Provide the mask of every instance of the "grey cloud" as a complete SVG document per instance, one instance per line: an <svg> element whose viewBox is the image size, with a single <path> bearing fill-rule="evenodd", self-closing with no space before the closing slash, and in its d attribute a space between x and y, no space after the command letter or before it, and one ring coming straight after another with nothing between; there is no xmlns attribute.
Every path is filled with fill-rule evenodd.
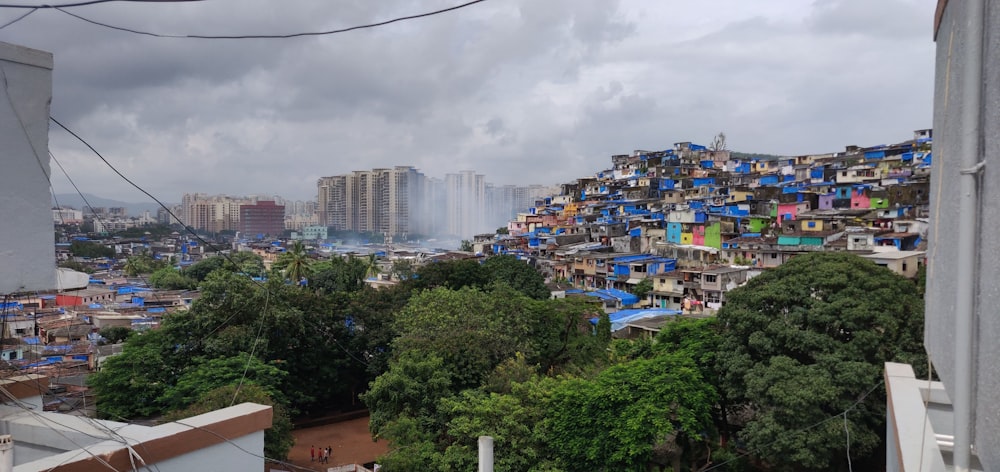
<svg viewBox="0 0 1000 472"><path fill-rule="evenodd" d="M849 34L897 39L908 38L922 38L928 42L932 40L932 32L933 18L926 15L927 9L923 2L908 0L882 0L878 1L860 0L819 0L814 3L815 11L806 24L817 31L832 34Z"/></svg>
<svg viewBox="0 0 1000 472"><path fill-rule="evenodd" d="M628 2L600 0L492 1L443 15L335 36L274 41L214 41L147 38L95 27L56 12L39 12L0 32L0 39L56 53L53 114L75 129L137 181L167 200L177 200L183 192L276 193L292 198L313 198L316 177L381 166L413 164L432 177L460 169L475 169L496 184L565 182L607 167L610 154L667 147L679 139L705 142L722 129L735 149L773 153L814 152L905 137L911 129L929 126L933 46L926 34L934 5L892 0L873 5L857 0L818 3L794 15L775 16L785 3L759 4L719 0L679 5L656 1ZM176 33L273 33L338 28L456 4L451 1L216 0L189 4L117 4L77 10L98 20L144 29ZM86 192L138 198L75 143L54 130L51 148Z"/></svg>

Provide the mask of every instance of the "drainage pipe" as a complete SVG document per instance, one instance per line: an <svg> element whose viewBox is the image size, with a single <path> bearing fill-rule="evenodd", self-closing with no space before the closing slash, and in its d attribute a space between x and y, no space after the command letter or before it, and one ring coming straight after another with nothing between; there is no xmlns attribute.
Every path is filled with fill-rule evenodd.
<svg viewBox="0 0 1000 472"><path fill-rule="evenodd" d="M973 409L975 394L975 381L976 317L978 237L979 195L978 180L983 167L982 144L983 135L982 120L983 58L984 46L985 0L967 0L964 5L966 14L962 21L965 32L965 62L962 74L961 118L958 123L960 130L960 152L958 244L957 262L958 266L955 312L955 382L953 402L954 414L954 464L956 472L966 472L970 470L973 433Z"/></svg>

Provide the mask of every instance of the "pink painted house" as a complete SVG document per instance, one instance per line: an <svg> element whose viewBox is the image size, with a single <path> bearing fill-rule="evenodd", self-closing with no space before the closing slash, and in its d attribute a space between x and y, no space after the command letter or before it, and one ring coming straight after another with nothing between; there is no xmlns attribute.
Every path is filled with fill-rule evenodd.
<svg viewBox="0 0 1000 472"><path fill-rule="evenodd" d="M853 187L851 194L851 209L866 209L870 208L870 202L869 189L866 187Z"/></svg>
<svg viewBox="0 0 1000 472"><path fill-rule="evenodd" d="M805 212L810 210L810 206L809 202L797 202L793 203L779 203L777 209L777 216L776 214L777 223L779 224L784 220L795 220L800 212Z"/></svg>

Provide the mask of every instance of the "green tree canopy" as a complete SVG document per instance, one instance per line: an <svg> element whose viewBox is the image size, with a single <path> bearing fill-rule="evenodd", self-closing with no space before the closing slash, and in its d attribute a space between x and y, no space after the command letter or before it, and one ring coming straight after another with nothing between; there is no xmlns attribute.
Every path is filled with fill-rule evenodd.
<svg viewBox="0 0 1000 472"><path fill-rule="evenodd" d="M547 440L561 468L568 471L617 470L645 470L653 460L654 448L663 443L675 444L678 436L699 437L711 423L710 411L715 401L715 390L704 381L694 361L684 354L663 352L650 359L638 359L614 366L600 373L595 380L575 379L565 380L555 387L546 417Z"/></svg>
<svg viewBox="0 0 1000 472"><path fill-rule="evenodd" d="M311 289L320 290L328 294L357 292L365 287L366 264L363 260L352 257L345 259L336 257L326 261L311 264L312 275L310 275L308 285Z"/></svg>
<svg viewBox="0 0 1000 472"><path fill-rule="evenodd" d="M399 335L393 344L396 352L415 351L435 354L441 356L455 383L460 388L477 387L494 367L517 352L523 352L531 359L539 353L538 346L532 342L531 330L537 323L529 306L529 300L508 288L502 293L466 288L456 291L440 288L415 295L395 320Z"/></svg>
<svg viewBox="0 0 1000 472"><path fill-rule="evenodd" d="M99 399L99 413L102 417L118 419L125 418L146 417L161 413L167 408L162 395L180 374L184 366L183 361L177 357L169 339L157 330L133 336L125 345L121 354L109 357L103 363L100 370L88 378L88 383L94 390Z"/></svg>
<svg viewBox="0 0 1000 472"><path fill-rule="evenodd" d="M490 279L477 259L460 259L447 261L431 262L422 266L418 269L415 277L405 283L413 289L422 290L440 287L456 290L466 287L476 287L481 288L486 286Z"/></svg>
<svg viewBox="0 0 1000 472"><path fill-rule="evenodd" d="M107 342L113 344L123 342L134 333L129 327L121 326L110 326L100 330L99 333Z"/></svg>
<svg viewBox="0 0 1000 472"><path fill-rule="evenodd" d="M468 259L434 262L423 265L416 272L415 276L404 280L409 287L420 290L442 287L456 290L466 287L486 289L493 283L502 282L529 297L539 300L544 300L550 298L550 293L545 285L543 276L535 269L513 256L506 255L490 257L481 263L476 259Z"/></svg>
<svg viewBox="0 0 1000 472"><path fill-rule="evenodd" d="M241 353L235 356L206 359L201 359L196 363L187 368L174 384L169 386L163 393L163 401L170 409L180 409L192 404L204 396L208 392L227 385L256 385L261 387L269 397L285 404L285 400L280 388L287 373L254 357Z"/></svg>
<svg viewBox="0 0 1000 472"><path fill-rule="evenodd" d="M550 298L551 294L544 282L544 278L537 270L513 256L507 255L489 257L483 264L483 268L490 282L501 281L531 298L542 300Z"/></svg>
<svg viewBox="0 0 1000 472"><path fill-rule="evenodd" d="M652 279L648 278L644 278L636 284L632 291L640 300L645 300L648 294L652 291L653 287L653 283Z"/></svg>
<svg viewBox="0 0 1000 472"><path fill-rule="evenodd" d="M134 254L126 258L122 268L126 275L133 277L142 274L151 273L167 266L167 261L163 260L155 259L146 254Z"/></svg>
<svg viewBox="0 0 1000 472"><path fill-rule="evenodd" d="M287 411L280 403L275 401L265 388L252 384L246 384L241 387L237 385L230 384L215 388L200 395L197 401L185 408L169 412L164 419L168 421L179 421L183 423L184 419L241 403L248 402L271 406L273 409L272 426L265 431L265 438L264 451L266 457L270 459L285 460L295 440L292 434L292 423Z"/></svg>
<svg viewBox="0 0 1000 472"><path fill-rule="evenodd" d="M149 283L152 287L170 290L189 290L197 288L197 280L191 277L186 276L180 271L172 267L164 267L150 274L148 279Z"/></svg>
<svg viewBox="0 0 1000 472"><path fill-rule="evenodd" d="M792 433L847 411L854 464L868 460L874 466L885 459L877 452L885 430L885 396L880 384L885 361L911 363L917 369L927 364L923 346L923 303L913 283L859 256L834 253L817 253L796 257L776 269L770 270L727 294L727 303L717 314L722 336L716 359L725 396L736 404L745 405L753 414L740 435L752 453L778 470L832 470L846 464L846 444L842 424L830 423L801 435Z"/></svg>
<svg viewBox="0 0 1000 472"><path fill-rule="evenodd" d="M71 242L69 251L74 257L93 258L97 258L104 257L109 258L114 257L115 253L114 249L92 241L78 241L75 240Z"/></svg>
<svg viewBox="0 0 1000 472"><path fill-rule="evenodd" d="M225 268L227 270L233 272L242 272L252 276L258 275L263 269L263 261L261 257L249 251L240 251L225 255L217 255L206 258L184 269L183 275L190 277L200 282L206 279L209 274L216 270Z"/></svg>
<svg viewBox="0 0 1000 472"><path fill-rule="evenodd" d="M534 300L500 282L494 282L485 290L469 287L453 290L442 287L415 293L396 317L394 327L398 334L392 344L393 355L387 372L376 378L363 398L372 413L370 425L373 435L390 440L395 451L384 457L387 468L441 470L462 470L475 460L474 434L496 428L493 434L526 446L531 445L531 450L513 451L502 462L514 468L500 470L527 470L519 467L541 460L547 464L541 448L545 437L531 425L516 425L522 421L540 422L545 410L542 394L529 397L518 385L532 384L539 375L554 375L567 372L582 372L603 358L604 345L594 334L589 319L594 316L592 305L578 300ZM501 419L507 406L518 413L505 421Z"/></svg>
<svg viewBox="0 0 1000 472"><path fill-rule="evenodd" d="M452 384L451 375L442 358L432 353L428 354L415 351L407 351L394 361L388 371L374 380L366 393L360 396L372 412L368 426L375 437L379 437L390 424L401 417L407 417L420 422L420 428L433 430L441 421L436 409L439 399L452 395Z"/></svg>

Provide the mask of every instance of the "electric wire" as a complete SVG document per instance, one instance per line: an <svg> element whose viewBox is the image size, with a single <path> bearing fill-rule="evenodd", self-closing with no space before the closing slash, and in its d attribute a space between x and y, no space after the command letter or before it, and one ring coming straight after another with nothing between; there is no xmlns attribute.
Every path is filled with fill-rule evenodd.
<svg viewBox="0 0 1000 472"><path fill-rule="evenodd" d="M192 229L180 218L171 211L165 204L150 193L128 178L112 164L89 143L76 133L71 130L54 117L49 118L60 127L82 143L89 149L99 157L101 161L126 182L153 200L173 218L180 223L186 231L208 247L215 247L210 243ZM356 356L347 349L331 334L329 339L351 358L363 365L367 366L369 363L361 359ZM219 255L235 266L239 265L227 254L219 251ZM266 285L258 281L251 279L252 283L256 284L260 288L264 290L269 290Z"/></svg>
<svg viewBox="0 0 1000 472"><path fill-rule="evenodd" d="M49 187L57 206L61 209L58 202L52 182L51 175L51 169L47 169L43 162L22 118L15 105L9 90L9 84L5 69L0 64L0 77L2 81L4 93L11 110L18 122L19 126L26 141L31 149L37 163ZM99 217L94 209L64 168L50 151L47 152L49 156L57 165L72 185L86 205L90 208L92 214L100 221ZM154 293L155 300L159 301L159 296ZM126 261L131 262L130 256L126 256ZM140 276L148 287L148 281ZM60 210L59 216L62 220L62 214Z"/></svg>
<svg viewBox="0 0 1000 472"><path fill-rule="evenodd" d="M59 422L52 418L48 418L40 414L14 396L5 388L0 385L0 394L10 399L13 403L24 411L29 413L50 429L81 450L85 452L96 460L101 464L114 471L119 472L116 468L99 456L95 454L75 441L63 432L53 426L46 424L51 423L75 432L92 437L96 436L90 434ZM100 439L110 439L112 438L96 437ZM57 468L60 464L52 468Z"/></svg>
<svg viewBox="0 0 1000 472"><path fill-rule="evenodd" d="M460 9L480 3L487 0L473 0L462 4L429 12L405 16L378 22L331 30L282 34L217 35L173 34L164 34L113 25L88 18L71 12L56 5L55 9L68 15L91 24L111 29L139 35L161 38L197 39L207 39L211 40L218 39L224 40L243 39L288 39L301 37L322 36L344 33L357 30L373 28L387 25L398 22L428 17Z"/></svg>
<svg viewBox="0 0 1000 472"><path fill-rule="evenodd" d="M183 227L205 245L211 247L212 245L186 225L180 218L173 214L171 210L159 200L125 176L90 144L80 136L58 121L54 117L50 117L50 119L86 146L100 158L102 162L109 167L120 177L128 183L152 199L169 213L173 218L182 223ZM249 363L252 359L254 349L259 341L261 336L263 327L266 320L266 307L262 314L262 318L250 357L248 359L248 363L241 377L239 385L243 384L248 373ZM367 367L367 362L359 358L352 353L337 340L331 333L328 338L352 359ZM284 465L304 470L309 470L281 461L254 454L246 450L226 438L222 438L226 441L244 451L255 456ZM252 282L260 288L265 291L265 304L266 306L271 295L271 290L264 284L255 280L251 279ZM220 252L220 255L236 267L236 262L227 254ZM219 326L214 329L210 334L215 332L236 315L233 314ZM309 320L316 328L322 328L317 324L313 323ZM60 164L56 161L60 168L64 170ZM82 192L77 189L83 199ZM185 423L177 422L181 424ZM216 433L212 433L220 436Z"/></svg>
<svg viewBox="0 0 1000 472"><path fill-rule="evenodd" d="M153 200L172 217L181 223L185 230L191 234L201 242L207 246L212 247L213 245L200 236L187 225L176 215L161 201L127 177L112 164L89 143L76 133L63 124L54 117L49 117L52 121L82 143L99 157L101 161L126 182ZM339 348L352 359L367 367L369 363L359 358L352 353L345 347L331 334L328 339L334 343ZM227 254L220 252L219 254L234 266L239 265ZM251 279L252 283L256 284L260 289L270 292L266 285L258 281Z"/></svg>
<svg viewBox="0 0 1000 472"><path fill-rule="evenodd" d="M267 310L270 297L270 291L265 291L265 300L262 312L260 323L248 357L246 365L236 389L235 390L230 406L234 405L237 399L247 375L263 330L267 317Z"/></svg>
<svg viewBox="0 0 1000 472"><path fill-rule="evenodd" d="M304 471L313 471L313 469L308 468L295 465L287 462L257 454L244 448L243 447L222 435L205 427L193 425L177 420L175 423L195 429L206 432L215 436L243 452L249 455L279 464L280 465Z"/></svg>
<svg viewBox="0 0 1000 472"><path fill-rule="evenodd" d="M59 219L62 226L66 226L66 222L63 216L62 206L58 200L58 198L54 188L50 183L50 192L52 196L54 204L57 209L57 215Z"/></svg>
<svg viewBox="0 0 1000 472"><path fill-rule="evenodd" d="M0 30L12 25L22 20L33 13L40 8L31 8L29 11L2 25L0 25Z"/></svg>
<svg viewBox="0 0 1000 472"><path fill-rule="evenodd" d="M23 119L18 111L10 94L8 78L4 67L0 63L0 78L2 81L4 95L10 107L12 113L18 121L19 128L24 136L26 141L31 149L34 156L47 182L51 187L51 172L47 171L42 161L38 150L28 131Z"/></svg>
<svg viewBox="0 0 1000 472"><path fill-rule="evenodd" d="M848 465L849 472L853 472L853 469L850 452L850 436L848 424L847 411L843 412L844 424L844 428L846 439L846 454Z"/></svg>
<svg viewBox="0 0 1000 472"><path fill-rule="evenodd" d="M56 158L53 153L49 150L48 155L61 171L87 207L88 207L95 220L103 226L107 227L106 223L103 221L89 201L66 170ZM136 273L137 277L149 288L151 283L140 273ZM132 250L130 247L130 254L125 254L126 264L131 264L135 254L131 254ZM162 300L157 292L151 291L155 301L161 302ZM109 276L110 274L110 266L109 268Z"/></svg>
<svg viewBox="0 0 1000 472"><path fill-rule="evenodd" d="M46 9L69 8L87 6L105 3L121 2L128 3L174 3L199 2L205 0L87 0L77 2L61 4L39 4L35 5L17 4L0 4L0 8L17 9Z"/></svg>
<svg viewBox="0 0 1000 472"><path fill-rule="evenodd" d="M50 116L50 120L82 143L95 154L122 179L154 201L163 208L173 217L179 221L182 221L168 209L165 204L141 187L136 184L125 176L116 168L107 161L107 159L85 140L64 125L54 117Z"/></svg>
<svg viewBox="0 0 1000 472"><path fill-rule="evenodd" d="M99 436L77 429L73 429L74 431L92 438L103 440L113 440L119 442L129 450L130 460L134 470L138 470L135 464L135 459L138 459L146 470L160 471L155 464L147 464L146 460L133 448L132 443L136 443L140 445L145 452L149 452L144 443L133 438L127 438L119 433L116 429L109 426L103 422L86 415L77 416L87 422L97 429L107 431L112 437ZM75 407L53 391L50 387L42 385L39 375L34 378L35 383L39 391L44 395L48 395L53 397L60 403ZM126 421L122 428L132 424Z"/></svg>
<svg viewBox="0 0 1000 472"><path fill-rule="evenodd" d="M800 429L786 433L782 437L771 442L757 447L767 447L783 440L789 436L793 436L815 428L836 419L840 419L842 416L846 418L846 414L865 401L868 396L877 389L884 384L884 379L878 382L871 388L859 397L853 404L843 411L822 420ZM752 449L739 454L733 458L703 470L703 472L711 471L752 454Z"/></svg>
<svg viewBox="0 0 1000 472"><path fill-rule="evenodd" d="M22 409L27 411L41 420L43 424L47 421L88 436L104 440L113 440L121 443L129 450L129 459L132 466L132 470L138 470L136 463L136 458L145 468L149 469L149 466L139 453L134 449L128 440L110 428L92 419L88 418L87 420L98 429L105 429L109 432L110 436L106 437L99 437L91 434L68 426L50 418L45 418L20 401L6 390L0 387L0 391ZM20 124L21 129L30 145L34 155L44 176L49 184L54 199L56 199L54 189L51 182L51 173L47 172L27 131L23 121L17 111L10 96L6 74L1 65L0 67L0 74L2 77L5 96ZM100 221L99 216L75 182L66 170L50 151L48 156L55 162L94 216ZM75 442L53 426L46 425L53 431L62 436L80 449L93 457L99 462L112 470L117 470L111 465L84 447ZM254 343L254 347L251 351L246 370L244 372L240 382L241 387L249 368L249 361L252 360L253 353L260 338L266 316L266 310L267 300L269 299L270 291L265 292L268 297L265 301L265 310L261 321L261 325ZM2 310L0 310L0 318L6 319L8 304L11 295L5 293ZM87 144L97 155L117 173L123 178L134 186L137 186L126 178L105 160L97 151ZM62 127L86 144L81 138L61 124L57 122L61 128ZM154 198L162 207L163 204ZM25 13L21 18L28 16ZM60 402L66 401L60 398ZM130 255L125 258L129 260ZM29 14L35 10L30 10ZM1 338L4 333L0 333ZM153 197L147 193L151 198Z"/></svg>
<svg viewBox="0 0 1000 472"><path fill-rule="evenodd" d="M103 422L84 414L79 417L82 418L97 429L106 431L113 437L107 439L119 441L129 452L129 457L133 470L138 470L135 463L135 459L139 460L145 469L159 472L158 466L154 464L148 464L144 458L133 448L132 443L136 443L140 445L145 452L149 452L144 443L133 438L127 438L119 433L118 430L109 426ZM48 394L52 396L61 403L68 404L66 400L53 392L49 389L45 388ZM35 381L38 386L40 391L43 390L40 380L37 376ZM132 423L126 423L118 429L123 428ZM87 393L83 393L84 397Z"/></svg>
<svg viewBox="0 0 1000 472"><path fill-rule="evenodd" d="M917 469L923 471L923 466L925 455L926 432L928 423L929 412L930 394L932 386L932 364L929 356L928 355L927 364L928 369L927 376L927 393L923 399L923 407L924 413L921 431L921 444L920 449L921 453L920 460L920 467Z"/></svg>

